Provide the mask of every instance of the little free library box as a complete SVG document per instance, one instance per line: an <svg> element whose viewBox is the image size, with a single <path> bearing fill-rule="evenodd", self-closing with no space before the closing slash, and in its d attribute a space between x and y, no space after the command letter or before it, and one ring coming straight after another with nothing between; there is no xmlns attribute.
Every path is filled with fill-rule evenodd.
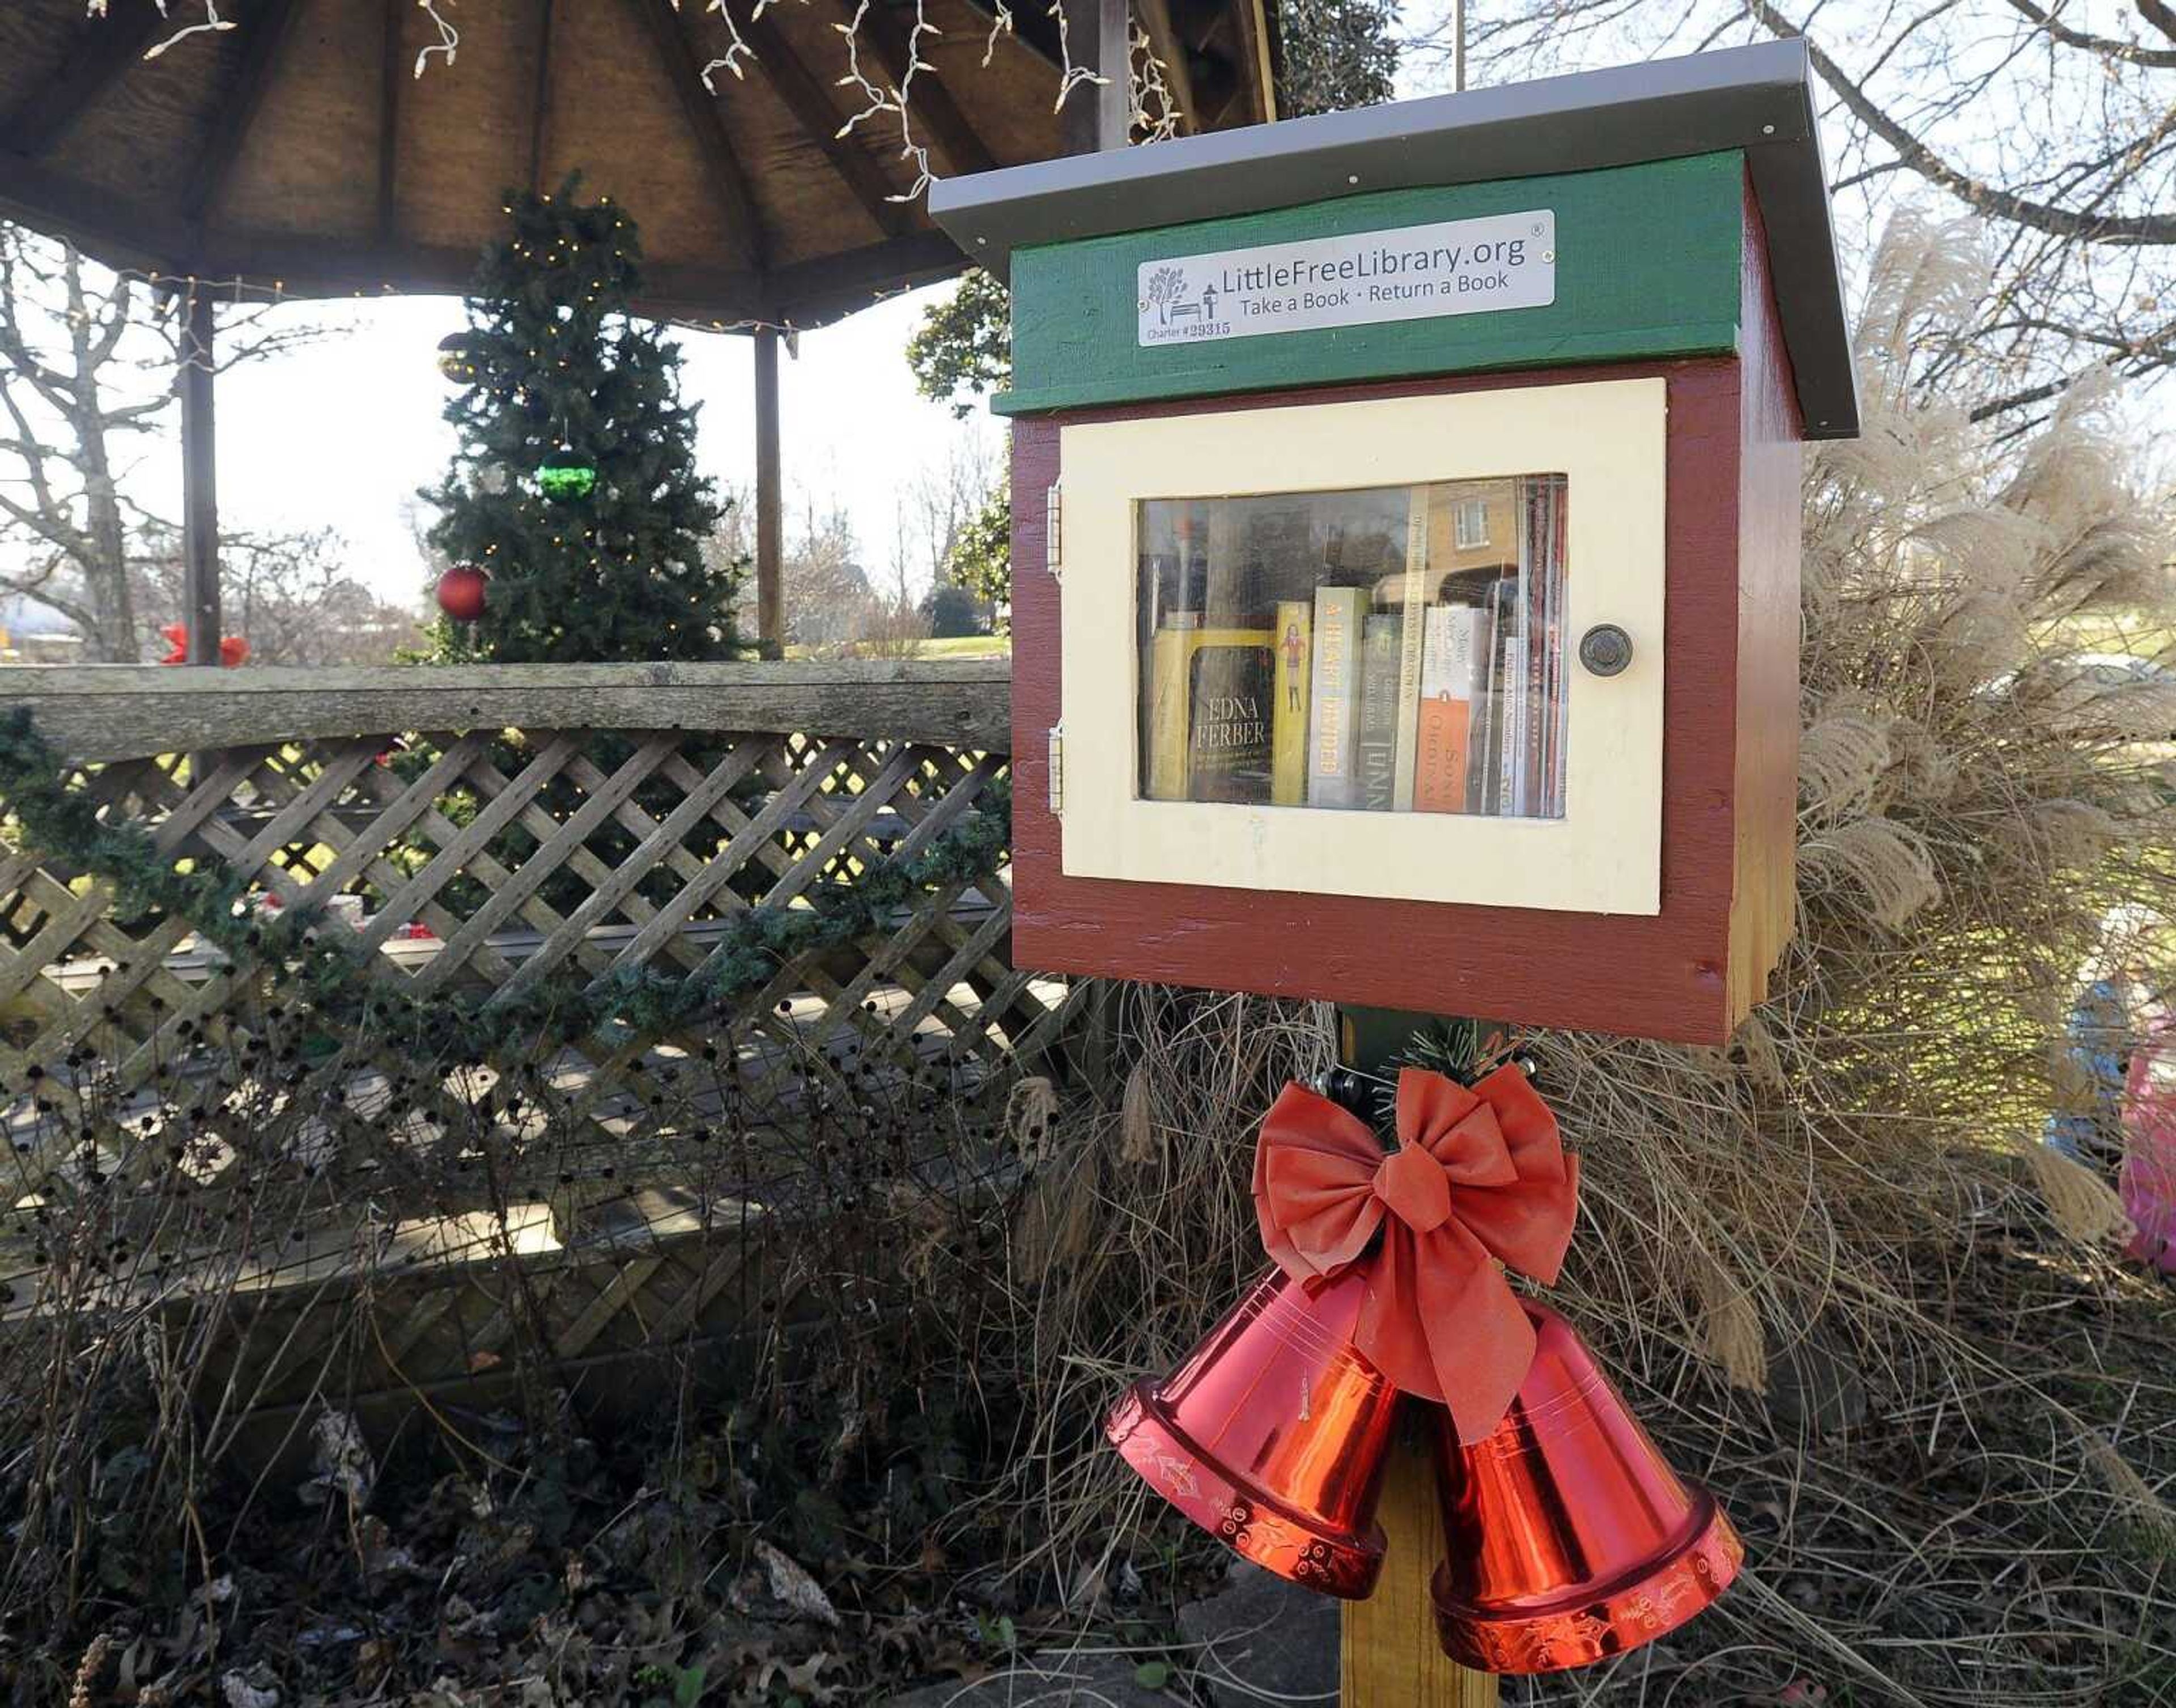
<svg viewBox="0 0 2176 1708"><path fill-rule="evenodd" d="M1034 967L1718 1044L1759 999L1792 927L1802 440L1855 435L1858 410L1805 52L1792 41L1030 165L938 184L932 212L970 255L1011 281L1014 571L1015 958Z"/></svg>

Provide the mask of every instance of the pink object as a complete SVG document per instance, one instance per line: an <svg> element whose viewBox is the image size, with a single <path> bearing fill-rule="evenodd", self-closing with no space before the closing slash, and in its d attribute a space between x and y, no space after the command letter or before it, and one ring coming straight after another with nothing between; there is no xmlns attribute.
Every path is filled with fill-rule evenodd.
<svg viewBox="0 0 2176 1708"><path fill-rule="evenodd" d="M2139 1231L2129 1254L2176 1276L2176 1016L2168 1016L2150 1025L2130 1065L2123 1120L2126 1151L2119 1183L2125 1211Z"/></svg>

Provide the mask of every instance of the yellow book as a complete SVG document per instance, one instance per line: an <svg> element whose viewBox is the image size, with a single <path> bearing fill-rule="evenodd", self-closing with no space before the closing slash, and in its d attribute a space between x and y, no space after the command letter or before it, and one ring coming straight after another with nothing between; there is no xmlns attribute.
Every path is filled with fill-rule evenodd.
<svg viewBox="0 0 2176 1708"><path fill-rule="evenodd" d="M1190 748L1193 719L1192 699L1195 659L1205 649L1227 647L1269 649L1273 639L1270 630L1189 626L1199 622L1198 613L1174 613L1179 621L1156 631L1151 639L1147 690L1149 698L1148 748L1143 797L1153 800L1191 799Z"/></svg>
<svg viewBox="0 0 2176 1708"><path fill-rule="evenodd" d="M1307 793L1308 711L1311 704L1313 603L1312 600L1281 601L1275 608L1276 701L1273 716L1272 801L1280 805L1304 805Z"/></svg>
<svg viewBox="0 0 2176 1708"><path fill-rule="evenodd" d="M1148 749L1143 795L1154 801L1185 799L1188 759L1187 688L1190 650L1187 644L1199 628L1184 625L1186 617L1198 624L1198 613L1179 613L1180 622L1157 629L1151 638L1148 690L1150 704Z"/></svg>

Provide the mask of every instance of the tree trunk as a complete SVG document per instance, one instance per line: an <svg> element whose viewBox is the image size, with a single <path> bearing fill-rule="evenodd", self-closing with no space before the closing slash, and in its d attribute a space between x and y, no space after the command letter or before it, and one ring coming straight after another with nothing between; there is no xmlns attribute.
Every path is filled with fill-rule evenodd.
<svg viewBox="0 0 2176 1708"><path fill-rule="evenodd" d="M85 635L86 650L97 662L133 663L140 661L134 604L128 573L127 533L107 446L96 355L92 342L93 318L84 286L79 257L71 245L65 251L65 277L72 331L74 380L71 427L77 438L85 490L87 531L90 551L79 563L94 621L92 632Z"/></svg>
<svg viewBox="0 0 2176 1708"><path fill-rule="evenodd" d="M94 554L81 565L88 600L95 617L95 632L86 637L87 648L102 662L133 663L141 661L134 603L128 571L126 530L102 435L94 431L84 435L88 533L94 547Z"/></svg>

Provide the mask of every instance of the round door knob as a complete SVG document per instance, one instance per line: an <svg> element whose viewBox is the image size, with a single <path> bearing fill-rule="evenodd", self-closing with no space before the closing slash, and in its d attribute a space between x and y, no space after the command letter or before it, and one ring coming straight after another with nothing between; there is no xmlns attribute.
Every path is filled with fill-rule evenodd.
<svg viewBox="0 0 2176 1708"><path fill-rule="evenodd" d="M1590 628L1580 639L1577 653L1585 669L1599 677L1612 677L1626 670L1631 661L1633 650L1631 639L1624 629L1614 624L1603 623Z"/></svg>

